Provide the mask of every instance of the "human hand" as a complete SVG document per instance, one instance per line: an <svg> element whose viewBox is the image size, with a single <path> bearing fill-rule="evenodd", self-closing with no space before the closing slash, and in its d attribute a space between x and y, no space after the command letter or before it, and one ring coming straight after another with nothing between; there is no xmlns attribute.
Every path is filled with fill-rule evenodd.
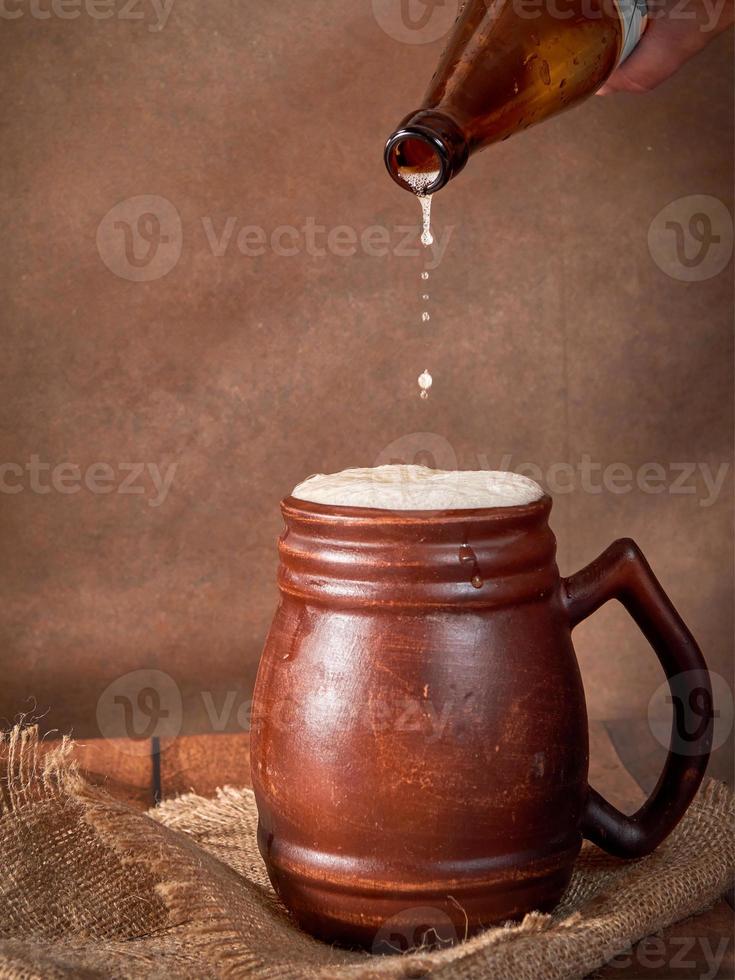
<svg viewBox="0 0 735 980"><path fill-rule="evenodd" d="M596 94L606 95L616 92L646 92L656 87L672 75L692 57L700 51L715 37L735 22L735 0L658 0L649 0L649 25L640 42L629 58L613 72Z"/></svg>

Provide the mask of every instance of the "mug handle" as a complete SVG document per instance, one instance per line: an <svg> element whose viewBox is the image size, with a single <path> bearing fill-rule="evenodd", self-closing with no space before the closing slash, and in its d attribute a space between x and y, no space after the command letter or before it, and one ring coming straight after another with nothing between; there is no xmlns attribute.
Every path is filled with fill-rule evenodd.
<svg viewBox="0 0 735 980"><path fill-rule="evenodd" d="M674 710L670 748L663 771L650 797L637 812L630 816L623 815L590 786L581 824L582 835L613 855L626 858L641 857L651 852L669 835L681 818L698 790L708 762L712 741L713 717L711 684L704 659L694 639L656 578L638 546L631 539L619 539L589 565L562 582L562 594L571 629L612 598L619 600L639 626L656 653L668 679ZM682 721L680 714L682 707L688 711L695 710L704 721L692 735L681 731Z"/></svg>

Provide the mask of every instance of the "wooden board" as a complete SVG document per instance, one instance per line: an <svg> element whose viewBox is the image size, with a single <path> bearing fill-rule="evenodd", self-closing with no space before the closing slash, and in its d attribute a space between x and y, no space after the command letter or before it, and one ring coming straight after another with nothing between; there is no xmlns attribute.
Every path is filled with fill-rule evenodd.
<svg viewBox="0 0 735 980"><path fill-rule="evenodd" d="M247 733L206 736L188 736L161 740L160 751L160 792L162 799L191 792L206 796L212 796L218 787L227 785L241 787L251 785L249 739Z"/></svg>

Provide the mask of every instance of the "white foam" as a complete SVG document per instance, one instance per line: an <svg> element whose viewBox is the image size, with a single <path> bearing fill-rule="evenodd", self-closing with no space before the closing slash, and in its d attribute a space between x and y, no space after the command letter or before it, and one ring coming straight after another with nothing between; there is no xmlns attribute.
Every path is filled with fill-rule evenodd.
<svg viewBox="0 0 735 980"><path fill-rule="evenodd" d="M436 180L439 175L439 170L433 171L422 171L403 169L399 171L400 178L405 181L418 196L425 196L427 188Z"/></svg>
<svg viewBox="0 0 735 980"><path fill-rule="evenodd" d="M295 487L291 495L300 500L329 505L394 510L456 510L519 506L538 500L543 496L543 489L534 481L519 474L496 471L439 471L422 466L398 464L367 468L352 468L333 474L319 474L311 477Z"/></svg>

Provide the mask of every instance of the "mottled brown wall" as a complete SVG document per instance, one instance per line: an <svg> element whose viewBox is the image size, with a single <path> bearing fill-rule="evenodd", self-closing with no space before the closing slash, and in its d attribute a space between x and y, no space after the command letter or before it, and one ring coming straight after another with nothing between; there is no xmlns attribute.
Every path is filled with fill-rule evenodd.
<svg viewBox="0 0 735 980"><path fill-rule="evenodd" d="M248 696L273 605L278 499L306 474L440 448L438 461L466 467L537 464L545 474L558 462L664 466L662 493L587 491L576 476L572 493L559 493L553 517L564 574L578 569L622 533L636 537L719 673L729 674L732 636L732 417L731 266L701 282L681 282L671 238L662 233L658 266L648 247L649 225L665 205L691 195L714 195L732 211L731 40L724 37L653 96L601 99L484 153L436 202L437 229L452 240L431 282L433 320L419 326L418 255L276 254L243 256L235 243L241 227L319 226L386 227L395 247L401 226L417 224L417 207L384 174L380 147L387 132L418 100L441 46L400 43L378 24L369 1L207 2L177 0L161 30L150 1L134 8L144 19L123 18L119 1L110 19L35 17L24 0L19 17L2 20L2 318L4 327L1 462L73 465L55 473L57 488L38 493L52 474L6 469L1 504L3 553L0 715L9 717L34 699L50 725L95 735L97 699L112 679L143 667L168 673L182 690L186 729L209 727L204 690L237 726L237 708ZM620 610L606 609L580 629L578 645L592 716L642 716L661 676L654 657ZM156 212L169 239L147 266L145 240L137 239L138 268L125 261L124 225L145 210ZM725 484L712 505L700 471L690 493L672 493L674 462L727 468ZM119 493L122 463L176 468L170 490L158 507L150 474L134 482L142 493ZM414 380L426 365L436 376L430 401L419 401ZM64 492L94 463L105 463L78 492ZM685 200L673 215L686 225L692 209ZM123 204L143 194L167 199Z"/></svg>

